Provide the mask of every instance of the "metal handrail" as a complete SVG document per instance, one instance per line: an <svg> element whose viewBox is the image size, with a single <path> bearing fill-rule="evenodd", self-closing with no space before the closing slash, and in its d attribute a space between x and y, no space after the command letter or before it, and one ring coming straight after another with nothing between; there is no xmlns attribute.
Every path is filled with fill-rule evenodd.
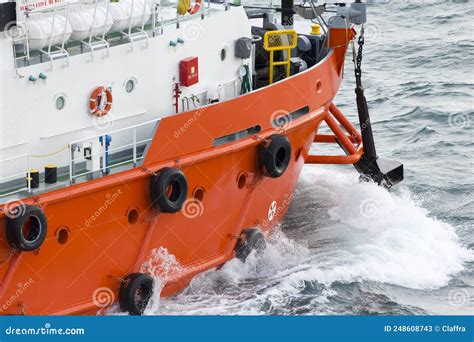
<svg viewBox="0 0 474 342"><path fill-rule="evenodd" d="M153 140L153 136L147 139L137 140L137 129L151 124L159 122L162 118L157 118L142 123L133 125L119 129L77 140L70 143L69 146L70 151L69 156L69 178L70 184L74 184L74 180L85 175L92 174L102 169L103 173L106 174L108 169L133 162L134 167L136 166L138 161L144 158L144 156L138 157L137 154L137 147ZM85 157L74 158L74 153L77 147L80 143L93 141L102 138L104 143L101 146L98 152L93 153L88 156L89 157L97 156L102 157L102 165L99 169L81 173L79 174L75 174L75 163L79 161L85 161ZM131 132L132 136L132 142L109 149L105 143L107 136L113 136L113 135L122 132ZM132 147L132 158L126 160L118 163L108 165L106 164L107 154L113 151L117 151L125 149L131 147Z"/></svg>
<svg viewBox="0 0 474 342"><path fill-rule="evenodd" d="M91 156L103 156L102 169L104 172L109 168L115 167L133 162L133 166L135 167L139 161L143 159L144 155L138 157L137 147L144 144L148 143L153 140L153 137L137 140L137 129L155 123L159 122L162 118L156 118L145 122L118 129L86 138L77 140L68 144L66 151L69 151L69 176L70 184L73 184L75 179L85 175L94 173L100 170L93 170L89 172L78 174L74 174L74 163L78 161L83 161L85 157L75 158L73 156L75 146L81 142L90 141L109 135L113 135L122 132L131 132L132 142L106 150L105 145L102 145L99 152L91 154ZM0 177L0 181L19 178L29 173L31 169L31 158L41 158L46 156L41 156L29 154L22 154L0 160L0 163L8 162L22 158L26 158L27 167L26 171ZM105 161L106 157L105 156L106 152L122 150L131 147L132 147L132 157L126 160L114 164L106 165ZM27 179L27 186L1 195L0 198L24 191L31 192L31 180L29 176Z"/></svg>
<svg viewBox="0 0 474 342"><path fill-rule="evenodd" d="M104 38L106 37L108 20L110 4L110 0L95 0L94 3L93 21L92 22L89 31L89 36L87 40L82 40L81 43L85 44L89 48L91 52L92 57L94 56L94 52L97 46L104 48L106 48L108 53L109 46L110 48L108 41ZM104 23L102 27L103 31L102 30L101 38L97 38L97 35L93 35L93 33L97 15L97 10L100 2L104 2L106 5L106 12L105 19ZM93 43L94 38L99 40ZM82 3L81 8L82 10Z"/></svg>
<svg viewBox="0 0 474 342"><path fill-rule="evenodd" d="M150 33L154 37L157 31L162 32L164 27L172 25L179 25L180 22L191 20L197 16L201 16L203 20L207 14L214 11L215 7L211 8L211 4L210 0L206 0L208 6L201 6L200 10L195 14L184 18L177 17L165 22L159 22L159 13L154 6L152 10L152 22L150 30L145 30L146 23L143 21L138 33L148 40ZM28 17L64 10L66 11L66 21L68 21L69 15L72 9L76 7L82 8L84 4L92 4L82 1L77 2L68 2L51 5L46 8L38 8L27 11ZM63 40L60 46L58 44L59 51L51 51L52 44L49 44L47 49L39 49L39 51L49 56L51 61L60 57L68 58L69 54L66 47L66 25L63 34ZM28 42L28 30L25 30L25 37L12 39L13 46L17 42L27 39L23 44L25 49L25 56L18 57L18 59L25 58L30 61L30 50ZM25 24L27 20L18 18L17 26ZM128 36L134 36L129 27L128 32L122 30L122 33ZM105 25L101 40L108 43L105 32ZM18 71L17 59L15 57L15 67ZM110 0L105 0L108 4L110 7ZM52 42L52 33L51 31L50 42ZM223 5L227 10L227 5ZM109 46L103 45L108 49ZM26 63L21 66L25 67ZM86 40L84 43L88 44ZM90 37L88 40L91 42Z"/></svg>
<svg viewBox="0 0 474 342"><path fill-rule="evenodd" d="M148 138L150 139L146 139L134 142L134 143L127 144L117 147L110 149L108 149L109 152L113 151L117 151L123 149L127 147L132 147L135 145L139 145L147 142L152 141L152 138ZM80 157L82 158L78 158L72 159L73 163L75 161L84 160L84 157ZM102 155L102 152L98 152L90 155L88 156L93 156Z"/></svg>
<svg viewBox="0 0 474 342"><path fill-rule="evenodd" d="M79 142L89 141L94 139L99 138L102 136L109 135L120 132L128 130L133 128L137 128L152 123L157 122L161 120L161 118L157 118L138 124L132 125L127 127L104 133L93 136L86 138L78 140L76 140L70 143L71 147L74 144L81 143Z"/></svg>
<svg viewBox="0 0 474 342"><path fill-rule="evenodd" d="M143 156L135 158L129 159L128 159L124 161L110 165L107 165L106 168L111 168L119 166L128 164L132 162L136 163L138 161L144 158L144 156ZM74 175L74 179L77 178L79 178L85 176L89 174L93 174L97 172L97 170L92 170L94 171L89 171L81 173Z"/></svg>
<svg viewBox="0 0 474 342"><path fill-rule="evenodd" d="M23 154L18 156L17 156L4 159L5 160L0 160L0 163L7 161L13 160L26 157L27 167L26 173L16 173L18 174L9 175L5 177L1 177L0 180L4 180L23 175L27 174L28 175L31 171L31 163L30 158L34 157L35 156L28 154ZM31 177L27 177L27 185L26 189L31 192ZM0 197L2 197L19 192L25 190L25 188L21 188L23 189L16 190L10 193L0 195Z"/></svg>

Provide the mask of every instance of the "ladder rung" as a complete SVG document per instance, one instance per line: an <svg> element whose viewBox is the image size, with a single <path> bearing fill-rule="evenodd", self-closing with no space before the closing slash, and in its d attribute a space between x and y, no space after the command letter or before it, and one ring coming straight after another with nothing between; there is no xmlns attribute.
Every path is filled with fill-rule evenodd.
<svg viewBox="0 0 474 342"><path fill-rule="evenodd" d="M275 66L284 65L288 65L292 62L286 61L281 61L277 62L275 62L271 63Z"/></svg>
<svg viewBox="0 0 474 342"><path fill-rule="evenodd" d="M129 39L132 41L143 40L141 39L146 39L148 38L148 34L144 31L138 31L140 32L136 32L129 34L127 34Z"/></svg>

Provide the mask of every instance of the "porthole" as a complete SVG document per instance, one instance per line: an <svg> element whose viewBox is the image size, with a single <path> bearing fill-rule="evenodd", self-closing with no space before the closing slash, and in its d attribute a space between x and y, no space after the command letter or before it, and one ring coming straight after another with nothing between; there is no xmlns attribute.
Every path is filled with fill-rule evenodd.
<svg viewBox="0 0 474 342"><path fill-rule="evenodd" d="M62 227L58 229L56 233L56 236L58 243L63 245L64 243L65 245L68 240L69 236L69 231L67 227Z"/></svg>
<svg viewBox="0 0 474 342"><path fill-rule="evenodd" d="M136 83L133 79L130 79L126 81L125 85L125 89L127 93L131 93L135 89Z"/></svg>
<svg viewBox="0 0 474 342"><path fill-rule="evenodd" d="M247 174L244 172L243 172L238 176L237 180L238 186L239 189L243 189L247 182Z"/></svg>
<svg viewBox="0 0 474 342"><path fill-rule="evenodd" d="M319 80L317 80L316 85L316 91L319 95L322 91L322 82Z"/></svg>
<svg viewBox="0 0 474 342"><path fill-rule="evenodd" d="M193 196L197 201L202 202L203 200L205 190L201 187L197 187L193 192Z"/></svg>
<svg viewBox="0 0 474 342"><path fill-rule="evenodd" d="M139 216L139 212L137 208L133 207L132 207L127 210L127 219L129 223L129 224L133 225L138 222Z"/></svg>
<svg viewBox="0 0 474 342"><path fill-rule="evenodd" d="M59 97L58 95L55 101L55 105L57 110L61 110L65 107L66 103L66 100L64 96L60 95Z"/></svg>
<svg viewBox="0 0 474 342"><path fill-rule="evenodd" d="M225 60L227 57L227 47L225 47L221 49L220 53L220 57L221 61L225 61Z"/></svg>

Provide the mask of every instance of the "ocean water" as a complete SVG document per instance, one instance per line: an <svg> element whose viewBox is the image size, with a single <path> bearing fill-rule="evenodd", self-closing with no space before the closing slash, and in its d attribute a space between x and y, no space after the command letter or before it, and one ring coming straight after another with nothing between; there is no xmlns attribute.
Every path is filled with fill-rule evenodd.
<svg viewBox="0 0 474 342"><path fill-rule="evenodd" d="M361 315L384 314L474 314L474 133L474 1L374 1L369 2L363 65L363 80L370 109L378 154L385 158L404 162L406 181L389 191L368 183L359 183L355 169L347 166L305 166L288 215L269 240L267 250L261 259L251 255L245 264L234 259L219 269L210 270L196 277L187 289L172 297L160 300L156 295L145 314L234 315L308 315L354 314ZM345 79L335 102L353 122L357 122L354 94L353 68L349 55L346 66ZM170 257L170 268L176 262Z"/></svg>

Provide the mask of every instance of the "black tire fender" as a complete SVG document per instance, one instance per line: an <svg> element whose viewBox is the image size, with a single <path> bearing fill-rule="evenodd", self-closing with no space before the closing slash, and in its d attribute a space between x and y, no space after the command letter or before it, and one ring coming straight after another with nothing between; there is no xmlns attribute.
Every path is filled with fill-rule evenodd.
<svg viewBox="0 0 474 342"><path fill-rule="evenodd" d="M6 238L11 247L23 251L30 251L37 250L43 243L46 237L47 231L47 219L42 209L36 206L24 205L20 205L11 211L16 213L16 215L7 215L6 226Z"/></svg>
<svg viewBox="0 0 474 342"><path fill-rule="evenodd" d="M169 213L174 213L180 211L187 197L188 189L188 185L187 180L184 174L181 170L174 168L167 168L160 169L158 175L152 177L150 184L150 198L156 209L162 212Z"/></svg>
<svg viewBox="0 0 474 342"><path fill-rule="evenodd" d="M245 261L252 251L256 251L257 255L262 255L266 247L266 243L265 238L263 234L259 229L254 228L250 229L244 229L240 237L237 242L235 249L235 256L242 261L245 262Z"/></svg>
<svg viewBox="0 0 474 342"><path fill-rule="evenodd" d="M142 315L153 293L154 281L152 277L146 274L140 273L133 273L125 278L120 287L119 294L119 303L120 307L123 311L127 311L131 315Z"/></svg>
<svg viewBox="0 0 474 342"><path fill-rule="evenodd" d="M278 178L284 174L289 164L291 157L291 145L287 137L283 135L275 134L266 139L268 141L259 146L259 166L265 176L273 178Z"/></svg>

